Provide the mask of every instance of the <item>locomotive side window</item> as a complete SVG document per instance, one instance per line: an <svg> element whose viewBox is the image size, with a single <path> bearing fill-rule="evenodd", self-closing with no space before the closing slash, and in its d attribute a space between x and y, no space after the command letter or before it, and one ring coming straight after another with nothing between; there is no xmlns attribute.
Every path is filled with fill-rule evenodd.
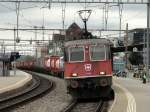
<svg viewBox="0 0 150 112"><path fill-rule="evenodd" d="M90 49L90 55L91 61L105 60L106 58L106 51L105 46L91 46Z"/></svg>
<svg viewBox="0 0 150 112"><path fill-rule="evenodd" d="M69 50L69 57L70 61L84 61L84 47L70 47Z"/></svg>

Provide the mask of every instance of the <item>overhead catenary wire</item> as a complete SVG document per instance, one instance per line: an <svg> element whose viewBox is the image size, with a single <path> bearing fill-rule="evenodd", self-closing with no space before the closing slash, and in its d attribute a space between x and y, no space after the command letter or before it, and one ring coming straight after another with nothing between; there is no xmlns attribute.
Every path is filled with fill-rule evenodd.
<svg viewBox="0 0 150 112"><path fill-rule="evenodd" d="M20 12L20 18L21 16L24 20L25 21L30 25L27 25L31 27L36 26L31 22L33 21L28 20L24 15L21 9Z"/></svg>
<svg viewBox="0 0 150 112"><path fill-rule="evenodd" d="M119 31L119 30L118 29L118 31Z"/></svg>
<svg viewBox="0 0 150 112"><path fill-rule="evenodd" d="M20 24L17 26L22 27L20 26L25 27L31 27L29 28L23 28L15 29L16 30L28 32L33 32L31 33L35 32L32 30L37 30L37 33L39 34L43 34L42 32L38 32L38 31L42 30L53 31L59 31L59 32L64 29L55 29L47 28L49 29L44 29L40 26L37 26L36 25L34 26L22 24ZM0 31L14 31L14 29L15 28L0 28ZM10 25L11 25L15 26L18 24L6 23ZM52 35L54 33L44 33L44 34L48 35ZM36 26L37 28L35 29L34 27Z"/></svg>
<svg viewBox="0 0 150 112"><path fill-rule="evenodd" d="M8 7L8 6L1 3L0 2L0 6L1 6L8 9L12 11L17 11L15 9Z"/></svg>
<svg viewBox="0 0 150 112"><path fill-rule="evenodd" d="M113 36L117 36L118 38L119 33L111 33L113 34L108 34L100 35L103 37ZM120 33L123 34L125 34L125 32Z"/></svg>
<svg viewBox="0 0 150 112"><path fill-rule="evenodd" d="M30 7L29 6L29 8L30 8ZM21 11L21 8L20 9ZM20 15L20 17L21 17L21 16ZM27 19L26 20L27 22ZM35 26L35 25L34 24L34 26Z"/></svg>
<svg viewBox="0 0 150 112"><path fill-rule="evenodd" d="M0 6L1 6L9 10L9 12L16 12L16 7L15 9L16 6L13 8L10 7L5 3L0 2ZM22 8L20 6L20 11L25 10L36 8L40 7L42 6L33 5L35 6L30 6ZM16 3L17 3L17 2L16 1ZM15 5L16 5L16 4L15 3Z"/></svg>
<svg viewBox="0 0 150 112"><path fill-rule="evenodd" d="M87 0L85 0L85 1L86 1ZM44 26L44 25L43 24L43 26ZM18 29L18 28L17 27L17 29ZM44 30L43 29L43 31L44 31ZM29 32L29 31L28 30L28 32Z"/></svg>
<svg viewBox="0 0 150 112"><path fill-rule="evenodd" d="M86 1L88 3L110 3L114 4L118 3L129 4L147 4L148 2L148 0L108 0L104 1L100 0L92 0L90 1ZM49 0L0 0L0 2L7 2L5 3L9 2L13 2L11 3L18 2L22 2L27 3L25 2L32 3L49 3ZM82 0L52 0L51 3L84 3L86 2Z"/></svg>

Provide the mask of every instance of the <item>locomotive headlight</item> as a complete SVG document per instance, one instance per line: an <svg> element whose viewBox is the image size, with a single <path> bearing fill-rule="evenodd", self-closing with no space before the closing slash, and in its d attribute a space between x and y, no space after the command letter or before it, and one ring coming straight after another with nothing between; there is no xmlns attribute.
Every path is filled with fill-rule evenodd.
<svg viewBox="0 0 150 112"><path fill-rule="evenodd" d="M78 76L77 73L73 73L72 75L73 77L77 77Z"/></svg>
<svg viewBox="0 0 150 112"><path fill-rule="evenodd" d="M100 75L105 75L107 73L103 72L100 72Z"/></svg>

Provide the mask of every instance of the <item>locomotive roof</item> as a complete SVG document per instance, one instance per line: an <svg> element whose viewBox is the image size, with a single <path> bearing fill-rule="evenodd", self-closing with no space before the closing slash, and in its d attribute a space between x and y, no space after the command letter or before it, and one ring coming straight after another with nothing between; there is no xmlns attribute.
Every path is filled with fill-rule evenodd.
<svg viewBox="0 0 150 112"><path fill-rule="evenodd" d="M99 44L103 44L112 45L112 42L110 40L103 38L100 38L96 39L87 39L77 40L69 41L65 42L65 46L79 45L86 44L94 44L98 43Z"/></svg>

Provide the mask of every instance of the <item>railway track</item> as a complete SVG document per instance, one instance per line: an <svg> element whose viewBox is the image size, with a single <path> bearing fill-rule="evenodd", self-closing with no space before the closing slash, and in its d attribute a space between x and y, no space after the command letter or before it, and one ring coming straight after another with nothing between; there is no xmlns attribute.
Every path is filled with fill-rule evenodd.
<svg viewBox="0 0 150 112"><path fill-rule="evenodd" d="M107 110L108 102L101 100L97 102L98 101L94 102L78 102L77 100L73 100L62 112L79 112L83 111L86 112L107 112Z"/></svg>
<svg viewBox="0 0 150 112"><path fill-rule="evenodd" d="M52 90L53 86L53 82L47 79L40 76L35 75L35 74L31 72L29 73L33 75L33 82L34 82L30 87L23 91L22 91L15 95L7 97L7 98L0 99L0 112L8 112L6 111L12 109L10 108L14 108L14 107L19 105L20 104L24 103L28 101L31 101L31 99L36 98L37 98L41 95L45 94L47 92Z"/></svg>

